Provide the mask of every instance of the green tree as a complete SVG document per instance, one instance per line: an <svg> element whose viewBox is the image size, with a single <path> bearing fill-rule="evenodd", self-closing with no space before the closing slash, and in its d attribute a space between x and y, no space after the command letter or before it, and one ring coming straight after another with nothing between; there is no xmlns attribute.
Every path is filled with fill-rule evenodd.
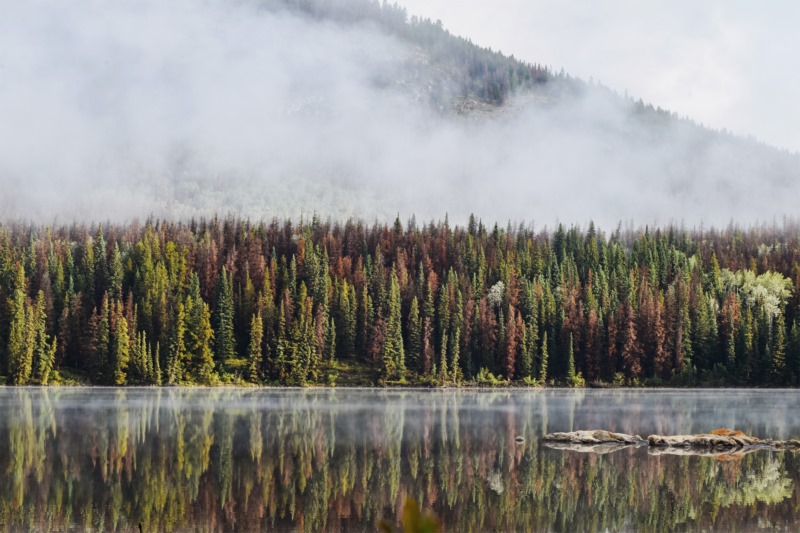
<svg viewBox="0 0 800 533"><path fill-rule="evenodd" d="M229 276L225 267L223 267L218 278L216 288L216 306L214 310L214 335L216 351L216 359L223 362L236 356L236 342L234 332L234 303L232 281Z"/></svg>
<svg viewBox="0 0 800 533"><path fill-rule="evenodd" d="M193 274L190 283L190 287L185 306L186 312L186 338L185 343L190 362L187 369L189 376L194 382L202 384L212 384L216 378L213 353L214 331L211 325L211 315L208 304L204 302L200 294L199 281L197 275Z"/></svg>
<svg viewBox="0 0 800 533"><path fill-rule="evenodd" d="M399 285L396 273L393 269L390 275L390 282L388 302L389 307L386 327L387 331L387 337L383 347L383 355L382 353L383 364L389 380L403 375L405 371L405 352L403 343L402 328L401 306Z"/></svg>
<svg viewBox="0 0 800 533"><path fill-rule="evenodd" d="M420 316L418 300L415 295L412 300L408 320L408 363L409 367L415 371L420 371L423 329L422 317Z"/></svg>
<svg viewBox="0 0 800 533"><path fill-rule="evenodd" d="M263 350L262 352L263 332L263 318L260 312L252 316L250 327L250 340L248 348L248 365L247 380L253 383L259 383L262 378Z"/></svg>
<svg viewBox="0 0 800 533"><path fill-rule="evenodd" d="M540 382L545 383L547 382L548 374L548 361L549 355L548 335L547 331L545 331L542 338L542 343L540 359L539 364L539 371L538 373Z"/></svg>
<svg viewBox="0 0 800 533"><path fill-rule="evenodd" d="M7 307L9 311L10 321L7 350L9 377L10 384L26 385L31 377L33 361L33 334L32 319L25 291L26 287L26 279L24 267L20 264L16 270L16 274L13 280L12 295L8 302Z"/></svg>
<svg viewBox="0 0 800 533"><path fill-rule="evenodd" d="M50 379L55 363L55 356L57 347L55 338L51 342L46 332L47 322L45 298L43 291L39 290L35 307L35 321L34 325L35 331L35 338L33 380L37 383L43 385L47 385Z"/></svg>
<svg viewBox="0 0 800 533"><path fill-rule="evenodd" d="M130 358L130 341L127 320L120 312L116 318L116 326L114 330L112 341L112 356L114 385L124 385L127 381L127 371Z"/></svg>
<svg viewBox="0 0 800 533"><path fill-rule="evenodd" d="M186 337L185 307L183 303L178 303L174 327L168 357L166 372L167 383L171 385L181 383L185 378L184 373L190 362L191 357L186 347L185 341Z"/></svg>

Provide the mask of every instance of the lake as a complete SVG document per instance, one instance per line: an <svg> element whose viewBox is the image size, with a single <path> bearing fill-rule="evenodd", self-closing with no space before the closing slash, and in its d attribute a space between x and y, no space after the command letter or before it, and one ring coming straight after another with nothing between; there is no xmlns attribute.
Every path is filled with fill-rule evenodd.
<svg viewBox="0 0 800 533"><path fill-rule="evenodd" d="M763 438L800 438L800 395L797 391L681 390L517 390L497 391L342 389L0 388L0 530L66 531L71 530L128 531L255 531L375 531L382 519L398 523L405 500L412 496L437 517L445 531L664 531L687 530L746 531L762 528L796 530L800 522L800 455L790 452L758 451L741 457L657 456L644 447L626 449L602 455L550 449L540 439L547 432L597 428L636 434L704 432L719 427L732 427Z"/></svg>

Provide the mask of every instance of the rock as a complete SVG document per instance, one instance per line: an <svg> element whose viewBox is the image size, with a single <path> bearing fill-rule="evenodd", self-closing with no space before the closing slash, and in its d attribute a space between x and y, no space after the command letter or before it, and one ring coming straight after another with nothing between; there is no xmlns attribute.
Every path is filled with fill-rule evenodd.
<svg viewBox="0 0 800 533"><path fill-rule="evenodd" d="M704 434L663 436L659 435L650 435L646 441L639 436L611 432L604 430L584 430L547 434L543 440L548 447L581 452L608 453L633 445L648 444L650 455L699 455L728 460L740 458L746 453L760 449L775 450L800 450L800 440L796 439L781 441L762 439L746 435L742 431L720 428Z"/></svg>
<svg viewBox="0 0 800 533"><path fill-rule="evenodd" d="M522 444L526 441L525 440L522 436L518 435L515 439L515 443L518 444Z"/></svg>
<svg viewBox="0 0 800 533"><path fill-rule="evenodd" d="M652 435L648 437L648 442L650 446L659 447L690 447L720 449L724 449L739 448L749 446L772 446L774 442L748 436L740 431L726 430L715 430L715 432L705 434L685 435L664 436L658 435Z"/></svg>
<svg viewBox="0 0 800 533"><path fill-rule="evenodd" d="M546 442L553 442L573 444L584 444L593 445L606 443L627 444L640 444L646 442L640 436L620 433L615 433L604 430L581 430L572 432L559 432L546 435L543 440Z"/></svg>

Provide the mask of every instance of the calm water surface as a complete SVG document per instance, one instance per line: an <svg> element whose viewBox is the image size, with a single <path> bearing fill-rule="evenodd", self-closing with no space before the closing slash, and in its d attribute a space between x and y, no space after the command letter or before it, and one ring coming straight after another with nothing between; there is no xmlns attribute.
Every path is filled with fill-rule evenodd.
<svg viewBox="0 0 800 533"><path fill-rule="evenodd" d="M64 531L69 530L130 531L216 531L374 531L382 518L396 521L406 497L414 497L439 517L445 531L670 531L681 530L740 531L800 528L800 454L761 451L737 458L654 456L645 448L631 448L603 455L549 449L540 440L546 432L601 428L638 434L700 432L723 426L770 438L800 437L800 393L793 391L446 391L341 390L0 388L0 530Z"/></svg>

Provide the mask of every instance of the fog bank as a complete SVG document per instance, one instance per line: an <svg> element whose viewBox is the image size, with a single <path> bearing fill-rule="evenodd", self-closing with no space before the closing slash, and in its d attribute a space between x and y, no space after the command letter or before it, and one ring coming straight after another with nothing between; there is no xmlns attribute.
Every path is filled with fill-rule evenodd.
<svg viewBox="0 0 800 533"><path fill-rule="evenodd" d="M464 220L471 211L486 220L584 223L591 218L605 227L629 220L640 223L683 221L689 224L766 221L792 214L800 185L797 158L729 137L712 135L685 122L636 111L633 103L591 87L578 97L550 98L541 94L519 95L501 111L460 115L430 104L430 92L457 85L423 50L383 33L370 23L356 26L314 21L293 13L260 9L257 2L121 0L117 1L0 0L0 155L0 217L30 219L45 222L85 219L122 221L152 215L174 218L231 213L256 218L307 215L393 219L395 215Z"/></svg>

